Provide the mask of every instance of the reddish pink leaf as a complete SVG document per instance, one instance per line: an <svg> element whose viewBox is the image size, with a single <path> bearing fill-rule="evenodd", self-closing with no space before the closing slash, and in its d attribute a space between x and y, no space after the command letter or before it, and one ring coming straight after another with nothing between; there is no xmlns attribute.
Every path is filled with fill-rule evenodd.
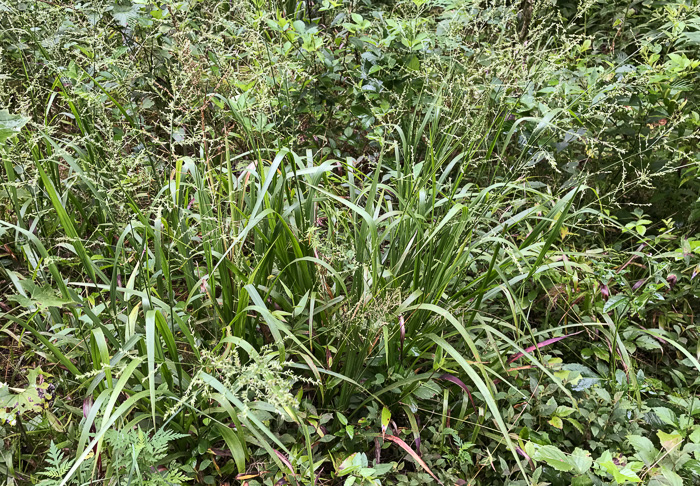
<svg viewBox="0 0 700 486"><path fill-rule="evenodd" d="M93 400L92 396L89 396L83 400L83 418L87 418L93 405Z"/></svg>
<svg viewBox="0 0 700 486"><path fill-rule="evenodd" d="M415 439L415 451L416 449L418 456L422 456L420 449L421 443L421 441L419 433L414 433ZM417 427L419 431L421 428L421 423L420 418L417 414L415 417L417 423Z"/></svg>
<svg viewBox="0 0 700 486"><path fill-rule="evenodd" d="M460 379L450 374L442 374L439 378L444 380L449 381L457 385L465 391L475 411L477 409L475 405L474 401L469 389L467 387Z"/></svg>
<svg viewBox="0 0 700 486"><path fill-rule="evenodd" d="M427 472L440 484L443 484L414 450L409 447L403 440L398 437L394 436L386 436L385 439L390 441L400 446L407 453Z"/></svg>
<svg viewBox="0 0 700 486"><path fill-rule="evenodd" d="M529 347L525 349L525 353L530 353L535 350L557 342L569 337L579 334L584 331L578 331L578 332L558 337L548 339L537 344ZM508 361L509 364L524 356L524 354L519 352L511 357Z"/></svg>
<svg viewBox="0 0 700 486"><path fill-rule="evenodd" d="M534 464L532 460L528 454L523 450L520 447L516 446L515 448L517 452L527 460L530 466L533 470L535 469Z"/></svg>
<svg viewBox="0 0 700 486"><path fill-rule="evenodd" d="M294 470L292 465L290 461L280 452L274 449L273 449L276 454L281 461L288 467L290 471L294 474Z"/></svg>

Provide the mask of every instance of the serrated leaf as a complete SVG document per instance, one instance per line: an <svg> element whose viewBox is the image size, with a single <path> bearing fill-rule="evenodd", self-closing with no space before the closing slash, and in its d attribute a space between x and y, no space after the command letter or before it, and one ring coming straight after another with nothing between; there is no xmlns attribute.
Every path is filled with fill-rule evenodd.
<svg viewBox="0 0 700 486"><path fill-rule="evenodd" d="M573 464L574 470L573 472L578 475L582 475L586 473L591 467L593 463L593 459L590 457L590 453L579 448L575 448L568 460Z"/></svg>
<svg viewBox="0 0 700 486"><path fill-rule="evenodd" d="M651 441L648 438L637 435L628 435L627 438L628 442L633 446L639 458L647 465L653 464L656 459L658 452Z"/></svg>
<svg viewBox="0 0 700 486"><path fill-rule="evenodd" d="M661 473L669 486L683 486L684 484L683 479L676 473L670 469L666 466L662 465L661 468Z"/></svg>
<svg viewBox="0 0 700 486"><path fill-rule="evenodd" d="M667 408L663 407L654 407L653 410L657 417L665 423L673 426L677 425L677 417L675 413L671 410Z"/></svg>

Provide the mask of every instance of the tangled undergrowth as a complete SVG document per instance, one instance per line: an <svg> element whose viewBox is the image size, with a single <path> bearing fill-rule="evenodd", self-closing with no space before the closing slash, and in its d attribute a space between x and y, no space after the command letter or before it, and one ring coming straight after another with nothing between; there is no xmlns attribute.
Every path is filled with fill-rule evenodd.
<svg viewBox="0 0 700 486"><path fill-rule="evenodd" d="M700 8L696 1L444 0L91 0L80 2L0 0L0 434L0 470L8 485L157 484L531 485L696 484L700 479L700 348L696 320L700 266L699 130Z"/></svg>

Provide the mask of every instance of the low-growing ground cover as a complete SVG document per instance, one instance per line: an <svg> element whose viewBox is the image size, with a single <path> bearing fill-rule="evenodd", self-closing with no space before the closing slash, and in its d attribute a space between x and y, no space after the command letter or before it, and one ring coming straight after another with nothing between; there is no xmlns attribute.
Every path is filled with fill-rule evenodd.
<svg viewBox="0 0 700 486"><path fill-rule="evenodd" d="M87 484L339 484L680 485L700 482L700 347L696 322L700 265L699 133L700 7L696 1L321 0L302 2L286 0L93 0L82 2L0 0L0 432L0 470L8 484L78 485Z"/></svg>

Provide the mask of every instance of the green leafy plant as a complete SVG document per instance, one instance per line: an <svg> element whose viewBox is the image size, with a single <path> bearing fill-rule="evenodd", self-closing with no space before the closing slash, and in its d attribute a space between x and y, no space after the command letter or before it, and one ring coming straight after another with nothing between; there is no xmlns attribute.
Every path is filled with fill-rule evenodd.
<svg viewBox="0 0 700 486"><path fill-rule="evenodd" d="M111 449L112 460L110 466L114 471L115 478L120 478L128 483L156 485L168 485L187 483L188 477L176 462L169 463L164 461L168 453L170 442L188 436L184 434L178 434L171 430L160 429L150 436L143 432L141 428L137 426L136 430L109 430L105 436L106 441Z"/></svg>
<svg viewBox="0 0 700 486"><path fill-rule="evenodd" d="M697 233L698 172L698 7L693 1L569 2L438 0L266 2L245 0L32 2L0 2L0 350L2 435L0 470L17 484L155 483L162 484L541 484L691 484L698 480L697 328L700 239Z"/></svg>

